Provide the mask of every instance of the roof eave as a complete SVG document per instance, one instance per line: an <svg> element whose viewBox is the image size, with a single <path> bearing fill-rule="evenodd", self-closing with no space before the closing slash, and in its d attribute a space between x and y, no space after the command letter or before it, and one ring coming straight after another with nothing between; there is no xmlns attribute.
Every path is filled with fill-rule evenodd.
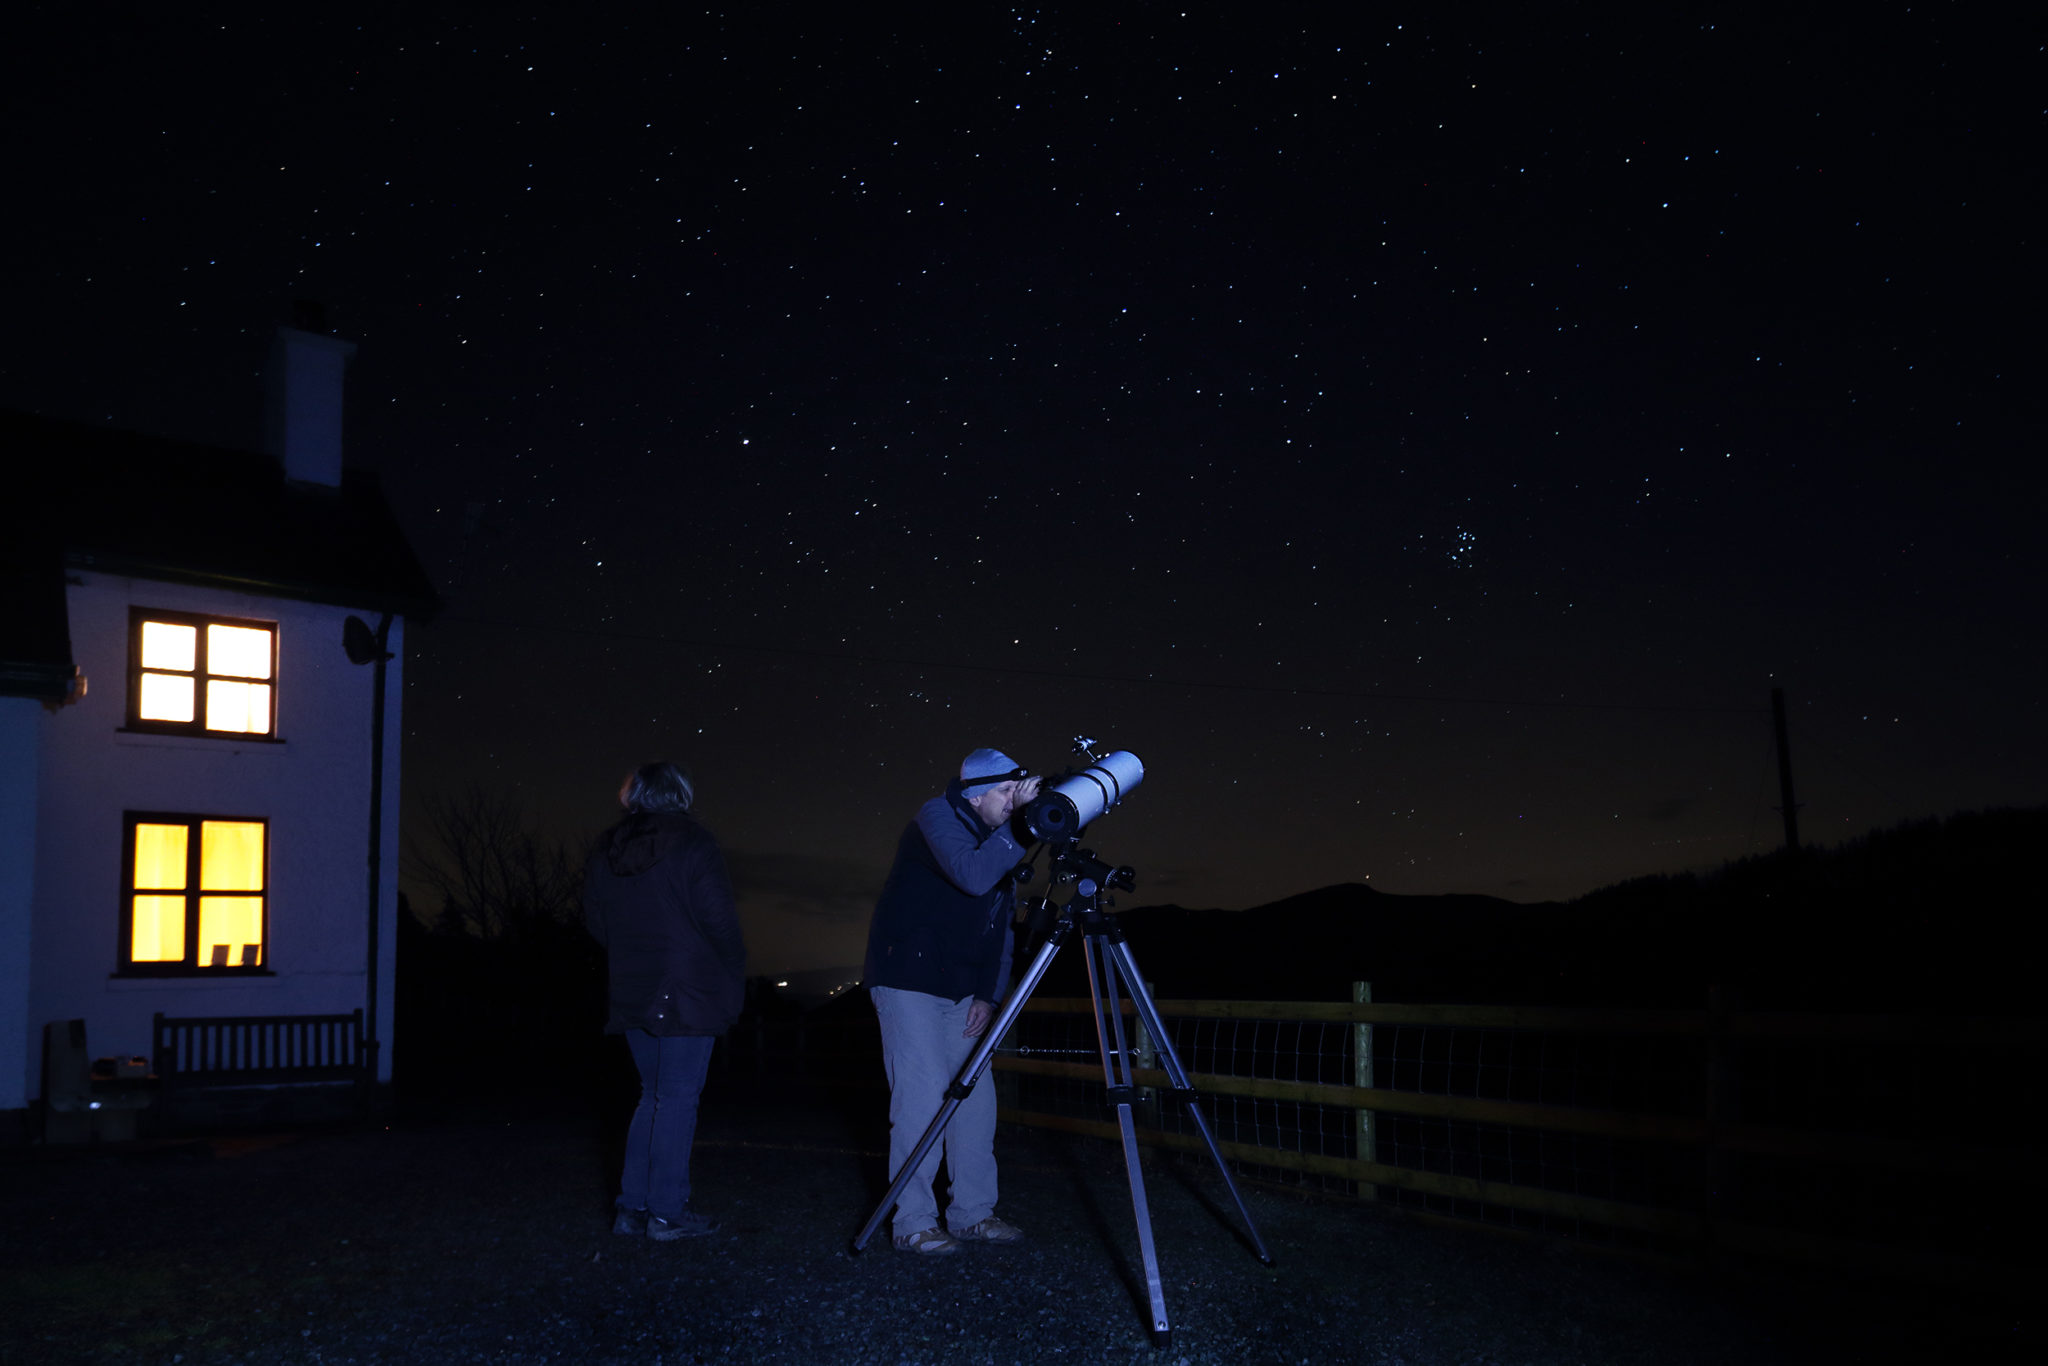
<svg viewBox="0 0 2048 1366"><path fill-rule="evenodd" d="M91 572L228 590L323 604L389 612L413 620L430 619L439 609L439 600L435 595L390 588L343 588L332 585L210 570L116 553L73 551L66 555L67 566Z"/></svg>

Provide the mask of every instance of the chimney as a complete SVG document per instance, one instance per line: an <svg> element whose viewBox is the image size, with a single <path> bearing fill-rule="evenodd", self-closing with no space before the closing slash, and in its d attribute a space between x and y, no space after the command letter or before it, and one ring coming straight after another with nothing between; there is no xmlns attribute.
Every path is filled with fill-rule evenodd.
<svg viewBox="0 0 2048 1366"><path fill-rule="evenodd" d="M355 344L325 333L323 312L317 304L301 302L294 307L294 326L280 326L270 358L267 400L267 449L280 461L289 480L338 488L342 471L342 408L344 369L356 350Z"/></svg>

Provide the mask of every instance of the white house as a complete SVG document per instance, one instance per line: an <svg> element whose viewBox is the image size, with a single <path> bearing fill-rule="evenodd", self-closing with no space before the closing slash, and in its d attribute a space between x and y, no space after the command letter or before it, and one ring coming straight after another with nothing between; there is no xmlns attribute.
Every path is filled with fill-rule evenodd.
<svg viewBox="0 0 2048 1366"><path fill-rule="evenodd" d="M281 328L273 371L272 455L244 453L0 412L0 451L43 492L7 511L0 645L0 1110L22 1118L42 1091L44 1025L83 1018L92 1055L151 1055L153 1017L333 1015L364 1008L379 1081L390 1080L404 618L431 610L435 594L373 481L341 466L341 374L354 345L317 332Z"/></svg>

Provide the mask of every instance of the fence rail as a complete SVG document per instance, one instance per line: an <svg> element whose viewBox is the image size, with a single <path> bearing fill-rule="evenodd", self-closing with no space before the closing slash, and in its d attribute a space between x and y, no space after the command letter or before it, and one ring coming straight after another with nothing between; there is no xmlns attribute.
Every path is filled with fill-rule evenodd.
<svg viewBox="0 0 2048 1366"><path fill-rule="evenodd" d="M1785 1258L2031 1295L2043 1268L1996 1260L1998 1246L2039 1225L2048 1170L2028 1099L2048 1045L2048 1021L1741 1012L1721 994L1702 1012L1374 1004L1362 983L1355 1003L1158 1000L1157 1007L1231 1161L1277 1179L1394 1203L1436 1217L1584 1236L1624 1246ZM1032 1000L993 1066L1006 1078L1005 1120L1113 1138L1099 1114L1101 1074L1088 998ZM1163 1100L1145 1107L1141 1141L1170 1151L1200 1148ZM1142 1064L1134 1077L1140 1088L1168 1088L1166 1073ZM1560 1103L1549 1090L1593 1096Z"/></svg>
<svg viewBox="0 0 2048 1366"><path fill-rule="evenodd" d="M1328 1002L1158 999L1154 1003L1162 1017L1499 1028L1582 1033L1664 1034L1703 1037L1710 1032L1714 1012L1703 1010L1588 1009L1441 1004L1333 1003ZM1909 1015L1822 1015L1737 1011L1727 1013L1726 1032L1738 1037L1895 1040L1911 1039L1937 1026L1945 1037L2037 1048L2048 1045L2048 1018L1932 1017ZM1089 1014L1089 998L1034 998L1025 1004L1025 1014ZM1123 1013L1134 1014L1134 1006L1124 1000Z"/></svg>

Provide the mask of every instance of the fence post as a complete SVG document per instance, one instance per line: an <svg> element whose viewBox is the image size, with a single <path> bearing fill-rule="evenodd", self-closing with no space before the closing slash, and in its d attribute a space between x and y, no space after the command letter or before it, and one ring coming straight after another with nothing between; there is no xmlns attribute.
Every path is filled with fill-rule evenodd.
<svg viewBox="0 0 2048 1366"><path fill-rule="evenodd" d="M1354 1025L1354 1085L1361 1088L1374 1087L1373 1056L1373 1025L1361 1020ZM1376 1127L1371 1109L1360 1107L1356 1113L1357 1135L1356 1151L1359 1161L1376 1162ZM1371 982L1354 981L1352 985L1353 1004L1369 1004L1372 1000ZM1376 1200L1376 1186L1368 1182L1358 1182L1355 1193L1361 1200Z"/></svg>
<svg viewBox="0 0 2048 1366"><path fill-rule="evenodd" d="M1134 1014L1133 1069L1150 1069L1155 1066L1155 1045L1144 1025L1143 1019ZM1148 1127L1157 1128L1161 1126L1156 1088L1141 1085L1137 1090L1137 1103L1134 1109L1138 1121ZM1147 981L1143 985L1147 996L1156 1002L1156 990L1153 983Z"/></svg>

